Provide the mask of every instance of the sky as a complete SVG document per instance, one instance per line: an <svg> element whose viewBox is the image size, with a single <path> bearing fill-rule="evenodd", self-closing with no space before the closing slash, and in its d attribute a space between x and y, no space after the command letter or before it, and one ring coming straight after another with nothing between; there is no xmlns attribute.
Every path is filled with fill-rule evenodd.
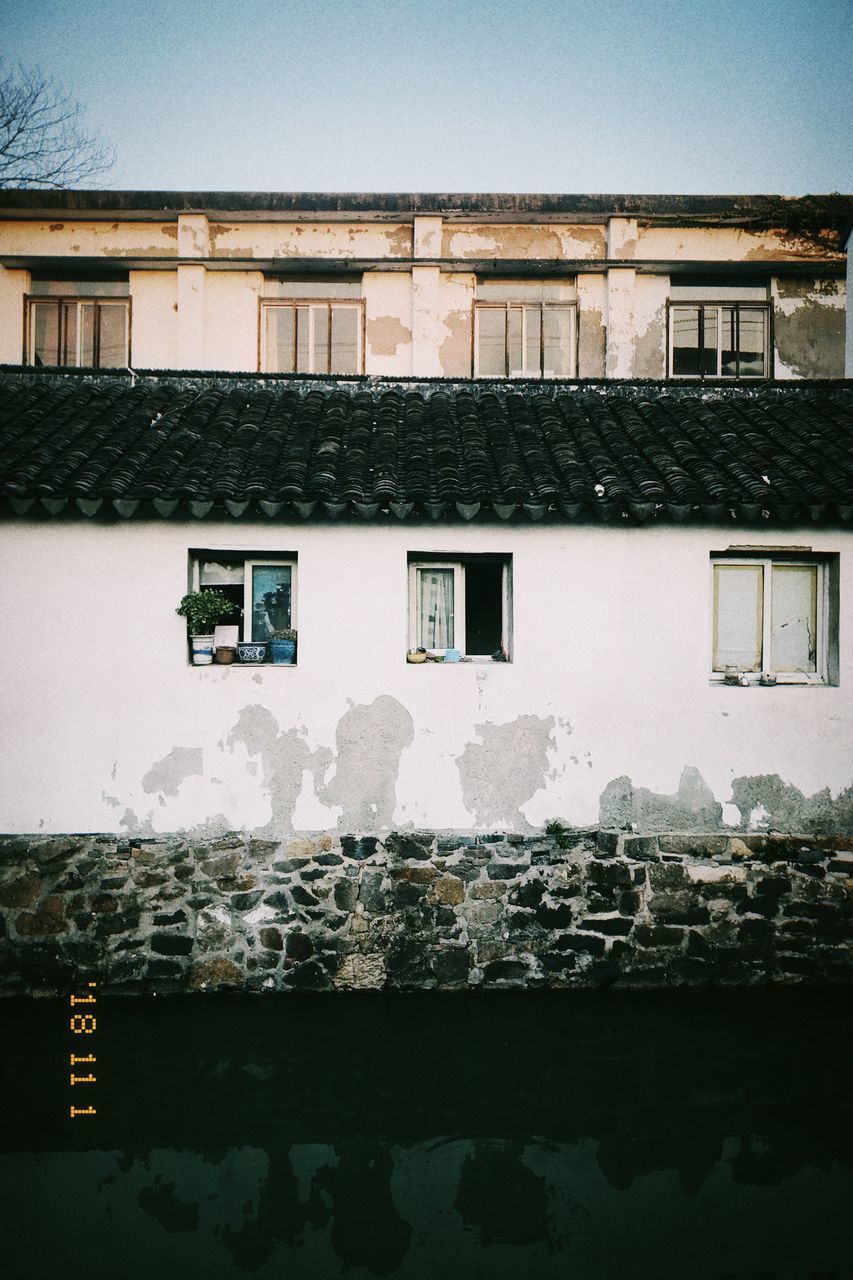
<svg viewBox="0 0 853 1280"><path fill-rule="evenodd" d="M412 0L0 0L0 50L6 63L42 68L85 106L87 125L115 147L116 164L96 185L115 189L628 193L819 193L853 189L853 0Z"/></svg>

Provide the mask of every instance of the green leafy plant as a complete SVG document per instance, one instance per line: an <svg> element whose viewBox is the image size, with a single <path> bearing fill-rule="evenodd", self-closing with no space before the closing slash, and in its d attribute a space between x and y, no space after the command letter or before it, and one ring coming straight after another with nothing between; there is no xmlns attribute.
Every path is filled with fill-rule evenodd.
<svg viewBox="0 0 853 1280"><path fill-rule="evenodd" d="M560 820L549 820L545 825L545 833L554 839L558 848L564 849L570 847L572 840L568 830Z"/></svg>
<svg viewBox="0 0 853 1280"><path fill-rule="evenodd" d="M297 630L290 628L278 628L272 630L270 634L270 638L275 639L291 640L294 641L297 639Z"/></svg>
<svg viewBox="0 0 853 1280"><path fill-rule="evenodd" d="M177 614L186 618L191 635L207 634L226 617L234 612L234 605L220 592L214 589L207 588L185 594L176 610Z"/></svg>

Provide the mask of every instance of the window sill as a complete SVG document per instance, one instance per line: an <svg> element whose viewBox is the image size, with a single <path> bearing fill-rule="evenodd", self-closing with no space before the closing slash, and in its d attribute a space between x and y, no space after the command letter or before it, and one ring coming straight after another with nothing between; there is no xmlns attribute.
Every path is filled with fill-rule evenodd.
<svg viewBox="0 0 853 1280"><path fill-rule="evenodd" d="M744 682L728 681L715 675L708 680L711 687L732 688L792 688L833 687L834 683L823 678L791 677L778 676L774 682L764 682L759 679L747 676Z"/></svg>

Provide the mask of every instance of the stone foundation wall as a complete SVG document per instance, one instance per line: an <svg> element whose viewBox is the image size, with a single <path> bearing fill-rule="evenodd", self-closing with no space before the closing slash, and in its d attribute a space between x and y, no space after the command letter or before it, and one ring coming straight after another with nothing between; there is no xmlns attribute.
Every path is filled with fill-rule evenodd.
<svg viewBox="0 0 853 1280"><path fill-rule="evenodd" d="M121 840L108 836L0 837L0 994L62 993L85 980L97 979L103 992L143 993L241 989L249 990L430 989L684 985L853 980L853 837L698 834L639 836L607 831L573 832L555 827L542 837L395 832L384 838L330 835L273 842L234 833L208 842L182 836Z"/></svg>

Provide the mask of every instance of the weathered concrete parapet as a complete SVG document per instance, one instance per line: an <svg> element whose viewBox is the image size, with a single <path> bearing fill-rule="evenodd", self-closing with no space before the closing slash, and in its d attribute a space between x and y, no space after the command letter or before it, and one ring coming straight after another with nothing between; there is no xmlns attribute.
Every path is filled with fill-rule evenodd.
<svg viewBox="0 0 853 1280"><path fill-rule="evenodd" d="M53 994L95 977L105 992L190 992L222 989L323 991L532 987L649 986L853 981L853 837L685 832L641 836L617 830L573 832L552 823L544 836L399 831L386 836L324 835L269 842L234 832L211 841L180 836L120 840L97 835L0 838L0 994Z"/></svg>

